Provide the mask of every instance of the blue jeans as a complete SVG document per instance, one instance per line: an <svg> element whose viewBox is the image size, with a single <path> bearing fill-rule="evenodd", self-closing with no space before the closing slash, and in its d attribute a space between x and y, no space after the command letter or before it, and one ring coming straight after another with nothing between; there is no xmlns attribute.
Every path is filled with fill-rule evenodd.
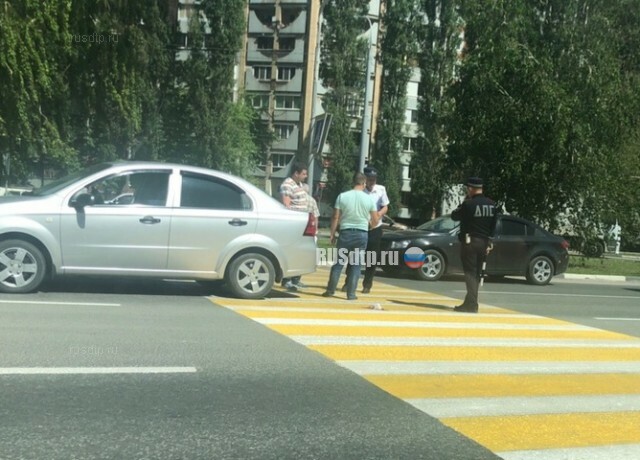
<svg viewBox="0 0 640 460"><path fill-rule="evenodd" d="M348 261L339 256L346 250L351 254L356 250L365 251L368 239L368 233L364 231L346 229L341 231L337 243L338 257L331 269L329 280L327 287L327 292L331 294L335 293L343 267ZM349 264L347 271L348 275L347 292L347 298L354 298L360 274L361 266L359 257L355 257L354 264Z"/></svg>

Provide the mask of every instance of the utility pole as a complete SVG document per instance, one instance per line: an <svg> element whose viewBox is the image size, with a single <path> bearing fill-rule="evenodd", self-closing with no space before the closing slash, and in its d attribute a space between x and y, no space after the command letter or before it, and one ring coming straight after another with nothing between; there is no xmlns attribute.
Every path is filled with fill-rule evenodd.
<svg viewBox="0 0 640 460"><path fill-rule="evenodd" d="M358 171L361 172L364 170L365 163L369 153L373 104L374 75L377 50L378 22L374 22L367 16L365 16L369 24L369 32L365 88L364 103L364 111L362 120L361 145Z"/></svg>

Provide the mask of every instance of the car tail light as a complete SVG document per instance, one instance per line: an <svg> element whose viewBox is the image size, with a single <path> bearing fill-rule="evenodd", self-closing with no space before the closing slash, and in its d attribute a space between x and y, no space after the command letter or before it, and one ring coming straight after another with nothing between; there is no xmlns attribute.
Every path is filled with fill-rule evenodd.
<svg viewBox="0 0 640 460"><path fill-rule="evenodd" d="M304 231L303 236L316 236L317 232L317 219L313 213L309 213L308 216L308 221L306 227Z"/></svg>
<svg viewBox="0 0 640 460"><path fill-rule="evenodd" d="M567 240L563 240L561 244L561 247L566 250L568 250L570 246L569 242Z"/></svg>

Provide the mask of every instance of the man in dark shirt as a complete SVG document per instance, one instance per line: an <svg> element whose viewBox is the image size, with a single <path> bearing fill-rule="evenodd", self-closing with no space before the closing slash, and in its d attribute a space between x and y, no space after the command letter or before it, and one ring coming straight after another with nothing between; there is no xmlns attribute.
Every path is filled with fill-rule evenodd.
<svg viewBox="0 0 640 460"><path fill-rule="evenodd" d="M483 180L478 177L471 177L466 181L467 191L467 197L459 207L451 213L452 220L460 221L460 227L459 238L461 242L461 257L464 273L467 292L464 302L459 306L455 307L454 311L473 313L478 313L478 292L480 277L480 268L490 249L490 242L495 230L497 215L496 204L491 200L483 195Z"/></svg>

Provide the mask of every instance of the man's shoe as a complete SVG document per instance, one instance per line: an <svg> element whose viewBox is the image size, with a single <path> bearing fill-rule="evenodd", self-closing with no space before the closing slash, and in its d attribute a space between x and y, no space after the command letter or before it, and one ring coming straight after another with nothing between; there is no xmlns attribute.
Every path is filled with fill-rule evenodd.
<svg viewBox="0 0 640 460"><path fill-rule="evenodd" d="M295 284L294 285L299 289L309 288L308 287L308 286L300 281L299 281Z"/></svg>
<svg viewBox="0 0 640 460"><path fill-rule="evenodd" d="M366 287L362 289L362 293L365 294L366 294L370 293L371 289L372 288Z"/></svg>
<svg viewBox="0 0 640 460"><path fill-rule="evenodd" d="M463 304L464 305L456 306L453 311L460 312L472 313L476 313L478 312L478 308L477 307L473 308L465 305Z"/></svg>
<svg viewBox="0 0 640 460"><path fill-rule="evenodd" d="M287 281L283 286L287 291L292 292L297 292L298 289L299 288L290 281Z"/></svg>
<svg viewBox="0 0 640 460"><path fill-rule="evenodd" d="M324 297L330 297L334 296L334 293L332 292L326 291L321 295Z"/></svg>
<svg viewBox="0 0 640 460"><path fill-rule="evenodd" d="M347 300L352 301L352 300L356 300L359 298L356 296L347 296Z"/></svg>

